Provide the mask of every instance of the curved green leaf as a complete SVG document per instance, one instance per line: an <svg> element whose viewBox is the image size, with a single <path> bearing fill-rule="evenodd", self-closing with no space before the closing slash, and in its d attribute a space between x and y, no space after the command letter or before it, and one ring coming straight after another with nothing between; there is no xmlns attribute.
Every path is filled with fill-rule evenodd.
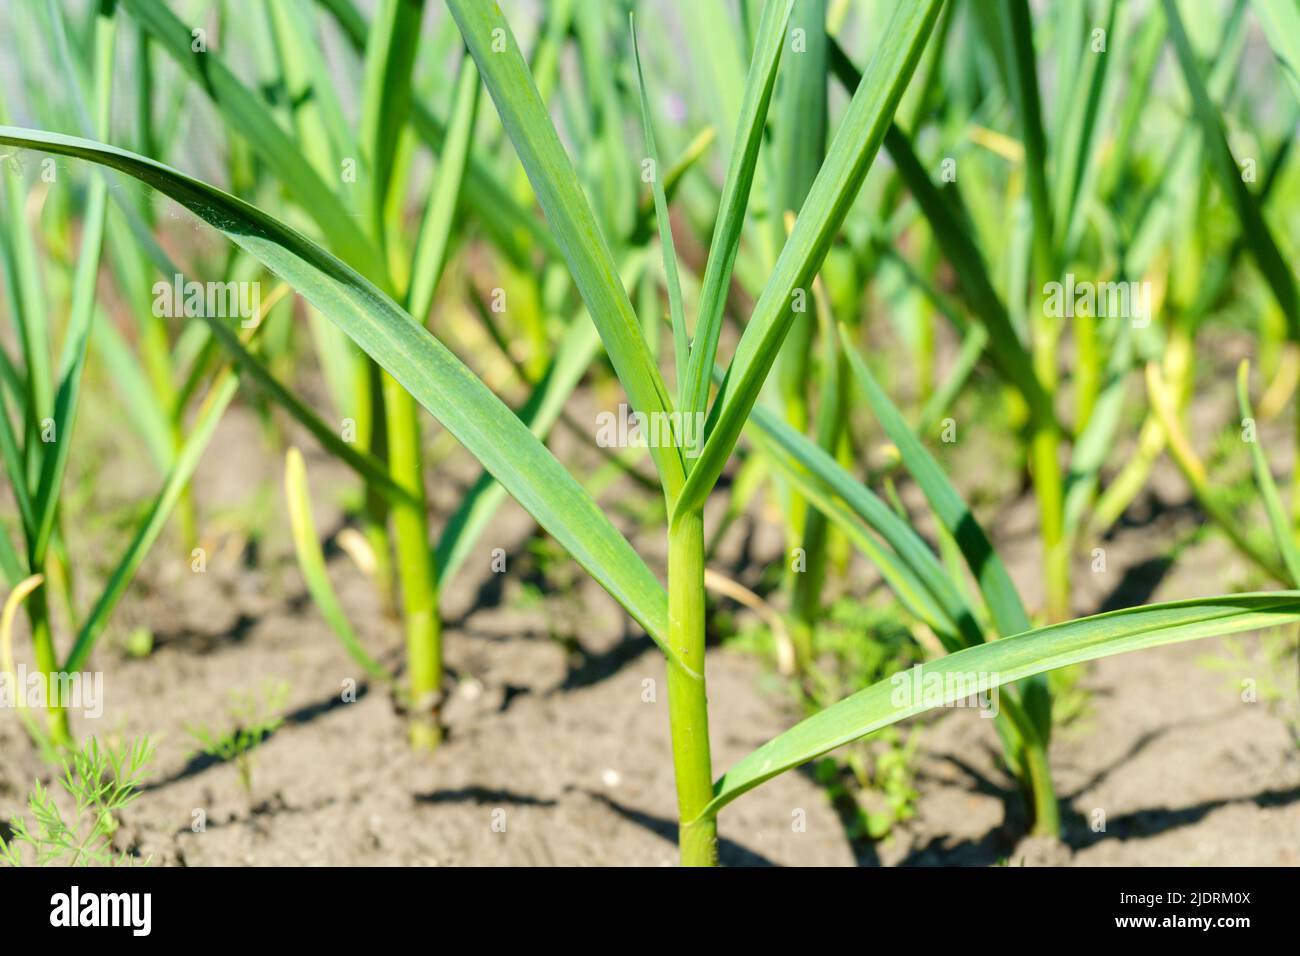
<svg viewBox="0 0 1300 956"><path fill-rule="evenodd" d="M695 413L708 410L709 377L715 361L725 305L744 225L746 208L753 183L759 154L793 0L768 0L758 27L735 139L729 162L700 292L699 309L689 356L684 395L679 403L684 411Z"/></svg>
<svg viewBox="0 0 1300 956"><path fill-rule="evenodd" d="M229 127L240 134L276 174L291 196L313 217L336 252L354 266L371 275L383 274L382 261L378 252L340 199L319 175L260 100L233 74L216 51L195 52L191 29L159 0L122 0L131 15L216 104Z"/></svg>
<svg viewBox="0 0 1300 956"><path fill-rule="evenodd" d="M810 284L858 193L921 54L941 6L941 0L920 0L895 6L889 21L881 30L877 50L839 126L822 167L807 196L788 239L750 317L708 418L706 442L674 507L674 517L700 509L725 467L794 318L794 293L802 289L807 297Z"/></svg>
<svg viewBox="0 0 1300 956"><path fill-rule="evenodd" d="M653 126L651 109L642 68L635 24L635 15L629 11L629 26L643 122L644 143L653 168L651 184L670 308L671 327L673 332L678 404L683 410L684 384L687 368L688 336L675 248L667 199L659 171L660 161Z"/></svg>
<svg viewBox="0 0 1300 956"><path fill-rule="evenodd" d="M581 181L565 151L513 35L497 4L470 0L447 0L447 5L463 35L556 238L577 287L600 334L614 368L634 410L648 414L667 414L674 408L624 287L605 237L580 186ZM680 448L650 449L666 491L674 498L685 469Z"/></svg>
<svg viewBox="0 0 1300 956"><path fill-rule="evenodd" d="M701 816L712 816L732 800L769 779L844 744L917 714L970 697L975 680L985 679L981 691L1072 664L1173 643L1276 626L1300 621L1300 590L1223 596L1145 606L1102 614L1042 628L966 649L877 683L804 720L742 759L715 783L715 796ZM916 694L908 691L918 686L924 691L931 682L942 682L942 692Z"/></svg>
<svg viewBox="0 0 1300 956"><path fill-rule="evenodd" d="M464 187L464 176L471 149L481 87L476 66L467 55L462 61L456 81L448 138L436 172L415 249L411 271L411 282L404 305L417 320L423 322L432 307L435 293L444 269L451 240L454 216Z"/></svg>
<svg viewBox="0 0 1300 956"><path fill-rule="evenodd" d="M1300 4L1293 0L1253 0L1252 6L1264 27L1263 33L1271 46L1294 94L1300 101Z"/></svg>
<svg viewBox="0 0 1300 956"><path fill-rule="evenodd" d="M1283 506L1267 460L1257 434L1247 444L1250 451L1256 482L1263 500L1273 536L1294 586L1300 587L1300 552L1294 538L1290 521ZM1244 429L1246 420L1250 420L1254 428L1254 414L1249 397L1249 360L1243 360L1238 367L1237 390L1238 401Z"/></svg>
<svg viewBox="0 0 1300 956"><path fill-rule="evenodd" d="M559 253L551 234L538 219L518 204L507 189L494 177L494 173L470 152L462 191L467 205L474 209L480 223L493 238L495 243L519 266L528 261L528 254L519 237L526 236L540 247L549 257L558 258ZM363 14L348 0L317 0L334 18L355 51L363 52L371 25ZM417 133L440 158L443 154L449 134L446 124L417 100L412 103L411 120Z"/></svg>
<svg viewBox="0 0 1300 956"><path fill-rule="evenodd" d="M1208 158L1221 186L1231 199L1241 223L1243 235L1285 318L1290 336L1294 341L1300 341L1300 293L1294 275L1261 212L1258 199L1248 188L1227 140L1224 124L1201 75L1196 57L1176 6L1172 0L1164 0L1164 8L1169 24L1169 31L1186 86L1193 100L1194 112L1203 132Z"/></svg>
<svg viewBox="0 0 1300 956"><path fill-rule="evenodd" d="M207 221L281 277L345 332L424 406L495 476L532 516L635 618L671 659L676 657L663 641L667 631L667 599L662 585L587 493L514 414L464 364L382 292L339 259L248 203L152 160L121 149L55 133L0 126L0 143L82 158L121 171L159 190Z"/></svg>
<svg viewBox="0 0 1300 956"><path fill-rule="evenodd" d="M72 673L81 669L107 623L109 617L164 528L171 512L191 477L217 426L238 389L239 378L228 368L213 384L197 414L182 447L178 450L162 487L108 580L90 613L82 624L61 670Z"/></svg>
<svg viewBox="0 0 1300 956"><path fill-rule="evenodd" d="M1026 631L1031 624L1010 575L968 507L936 462L880 387L853 345L849 332L841 328L841 340L849 363L876 417L898 450L905 466L924 494L939 520L956 541L967 563L979 584L999 632L1004 635Z"/></svg>
<svg viewBox="0 0 1300 956"><path fill-rule="evenodd" d="M365 650L351 626L329 579L311 511L310 494L302 453L295 447L290 447L286 453L285 470L285 494L296 556L308 590L319 611L351 657L372 677L385 682L391 681L393 676Z"/></svg>
<svg viewBox="0 0 1300 956"><path fill-rule="evenodd" d="M916 531L872 491L852 476L830 454L766 408L756 406L749 419L764 452L818 509L835 521L881 572L896 595L935 631L948 651L984 641L984 637L972 613L935 555ZM887 550L865 533L864 524L876 532L890 546Z"/></svg>
<svg viewBox="0 0 1300 956"><path fill-rule="evenodd" d="M584 308L580 307L570 318L556 349L551 365L519 411L519 417L538 438L544 441L561 414L565 404L601 350L600 339ZM486 471L476 480L446 523L437 546L436 560L440 585L450 579L468 555L473 545L503 499L506 491ZM644 270L645 254L633 253L626 258L622 278L627 285L635 285Z"/></svg>

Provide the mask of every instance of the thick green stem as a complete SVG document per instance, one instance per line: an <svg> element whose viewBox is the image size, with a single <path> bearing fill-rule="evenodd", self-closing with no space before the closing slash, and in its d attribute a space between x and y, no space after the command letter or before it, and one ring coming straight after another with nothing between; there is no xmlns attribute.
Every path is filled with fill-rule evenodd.
<svg viewBox="0 0 1300 956"><path fill-rule="evenodd" d="M809 509L804 519L803 540L805 567L803 573L794 575L791 599L791 609L795 624L795 643L801 669L809 664L814 653L813 636L816 624L821 615L821 595L826 575L830 526L825 514L816 509ZM829 454L835 456L843 428L846 401L844 360L842 354L833 348L833 328L828 321L823 330L826 341L833 350L826 356L820 405L817 415L817 444Z"/></svg>
<svg viewBox="0 0 1300 956"><path fill-rule="evenodd" d="M380 368L365 355L358 356L356 395L357 409L357 439L379 461L387 461L387 435L382 381ZM365 537L370 546L374 561L373 577L385 612L396 616L396 606L392 564L387 530L388 502L383 492L372 484L366 483L363 520Z"/></svg>
<svg viewBox="0 0 1300 956"><path fill-rule="evenodd" d="M410 698L410 732L412 745L418 749L436 749L442 737L439 716L441 700L442 664L437 575L429 539L421 465L420 433L417 407L413 398L386 372L383 376L390 474L414 499L394 502L391 507L402 595Z"/></svg>
<svg viewBox="0 0 1300 956"><path fill-rule="evenodd" d="M1295 448L1292 478L1291 504L1292 508L1292 537L1300 543L1300 397L1294 401L1293 422Z"/></svg>
<svg viewBox="0 0 1300 956"><path fill-rule="evenodd" d="M797 665L801 672L810 665L815 654L814 633L817 622L821 615L821 592L825 580L827 563L827 543L829 527L822 511L809 508L805 514L802 543L805 565L802 572L792 572L791 612Z"/></svg>
<svg viewBox="0 0 1300 956"><path fill-rule="evenodd" d="M1068 543L1064 537L1062 478L1059 456L1059 435L1053 423L1043 421L1041 417L1035 424L1031 444L1031 471L1039 510L1046 590L1047 615L1050 621L1058 622L1068 618L1070 592Z"/></svg>
<svg viewBox="0 0 1300 956"><path fill-rule="evenodd" d="M1098 396L1103 371L1102 367L1096 318L1089 315L1076 315L1074 328L1077 357L1075 365L1075 434L1082 434L1089 421Z"/></svg>
<svg viewBox="0 0 1300 956"><path fill-rule="evenodd" d="M1059 836L1060 830L1059 807L1053 787L1049 762L1045 746L1037 743L1027 743L1023 752L1025 767L1025 782L1033 816L1033 834L1043 836Z"/></svg>
<svg viewBox="0 0 1300 956"><path fill-rule="evenodd" d="M704 666L704 625L705 617L703 516L698 511L677 517L669 531L669 643L680 658L681 665L670 661L667 670L671 737L679 807L681 864L685 866L712 866L717 864L716 819L700 817L712 798L713 790Z"/></svg>
<svg viewBox="0 0 1300 956"><path fill-rule="evenodd" d="M1053 785L1047 747L1029 712L1022 695L1018 691L1003 692L998 718L998 729L1030 815L1033 835L1059 836L1060 828L1059 808Z"/></svg>
<svg viewBox="0 0 1300 956"><path fill-rule="evenodd" d="M809 352L812 346L813 316L808 313L796 314L783 348L778 357L777 375L786 421L801 434L807 431L809 423L809 403L806 391L810 374ZM801 546L805 531L805 524L812 511L801 493L793 487L786 487L788 497L784 505L786 520L788 550Z"/></svg>
<svg viewBox="0 0 1300 956"><path fill-rule="evenodd" d="M60 683L54 679L59 670L59 666L53 640L48 605L45 588L36 588L27 599L26 607L30 623L35 662L46 682L47 698L47 724L52 743L56 746L66 746L71 740L67 713L57 696Z"/></svg>
<svg viewBox="0 0 1300 956"><path fill-rule="evenodd" d="M1064 621L1069 615L1069 545L1064 536L1063 483L1060 461L1060 434L1055 417L1055 401L1058 379L1057 361L1060 330L1055 320L1044 312L1033 319L1032 358L1035 373L1042 388L1042 397L1031 404L1031 474L1039 510L1046 597L1046 611L1050 622ZM1048 277L1055 274L1049 249L1036 244L1033 265L1038 287L1042 288ZM1037 239L1046 216L1041 206L1035 204L1035 235Z"/></svg>
<svg viewBox="0 0 1300 956"><path fill-rule="evenodd" d="M180 491L175 507L182 546L182 552L188 561L193 551L198 545L198 522L192 485L187 483ZM176 443L176 451L178 455L183 445L183 441Z"/></svg>
<svg viewBox="0 0 1300 956"><path fill-rule="evenodd" d="M371 364L371 449L381 461L387 459L391 477L409 493L410 500L391 502L391 507L406 640L411 744L418 749L434 749L440 741L439 711L442 673L436 572L429 542L421 460L421 436L416 401L394 379ZM380 0L367 44L362 99L360 145L370 173L363 203L363 219L368 222L370 239L384 266L368 269L369 277L400 302L409 277L396 268L404 258L400 226L410 154L403 130L411 99L410 80L419 42L423 0ZM372 536L377 538L385 503L378 487L367 486L367 507ZM385 439L386 449L374 447L380 436Z"/></svg>
<svg viewBox="0 0 1300 956"><path fill-rule="evenodd" d="M157 403L170 416L172 452L173 457L178 456L186 441L185 412L187 393L178 390L172 378L173 371L168 333L164 320L149 313L141 318L140 345L146 371ZM180 536L181 551L187 561L192 549L198 546L198 520L191 486L187 483L178 497L174 511ZM153 264L142 255L145 264L141 276L147 276Z"/></svg>

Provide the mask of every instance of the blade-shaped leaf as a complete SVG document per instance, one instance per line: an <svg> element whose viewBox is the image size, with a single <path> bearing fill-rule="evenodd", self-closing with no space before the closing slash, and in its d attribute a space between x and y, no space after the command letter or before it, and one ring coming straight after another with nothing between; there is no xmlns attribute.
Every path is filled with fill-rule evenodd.
<svg viewBox="0 0 1300 956"><path fill-rule="evenodd" d="M711 816L739 796L767 780L853 740L936 707L952 704L976 693L1068 665L1167 644L1288 624L1300 620L1300 591L1281 591L1206 598L1126 609L1041 628L957 652L875 684L806 719L742 759L715 783L715 796L702 815Z"/></svg>
<svg viewBox="0 0 1300 956"><path fill-rule="evenodd" d="M1194 111L1203 131L1208 158L1221 186L1231 199L1241 223L1244 236L1259 268L1269 285L1285 318L1291 339L1300 341L1300 294L1293 274L1260 210L1258 201L1247 186L1227 141L1222 120L1201 76L1198 64L1174 0L1164 0L1164 7L1169 26L1169 31L1185 82L1193 101Z"/></svg>
<svg viewBox="0 0 1300 956"><path fill-rule="evenodd" d="M286 94L303 153L323 179L334 174L336 156L356 156L356 142L343 114L315 28L315 17L308 0L277 0L266 5L281 70L286 83Z"/></svg>
<svg viewBox="0 0 1300 956"><path fill-rule="evenodd" d="M1027 630L1030 623L1019 594L1008 572L966 503L878 384L853 345L847 329L841 328L841 341L850 366L877 418L897 448L905 466L923 492L940 523L955 542L978 584L997 630L1002 636ZM1027 682L1024 688L1025 706L1032 720L1033 732L1043 741L1049 740L1051 730L1050 694L1044 679L1036 678Z"/></svg>
<svg viewBox="0 0 1300 956"><path fill-rule="evenodd" d="M1107 84L1114 72L1109 69L1112 56L1104 51L1085 53L1079 80L1075 85L1061 128L1062 134L1055 151L1057 172L1053 179L1053 218L1058 230L1056 246L1067 251L1074 243L1082 206L1080 192L1089 174ZM1100 20L1104 37L1113 35L1118 4L1116 0L1103 0L1103 11Z"/></svg>
<svg viewBox="0 0 1300 956"><path fill-rule="evenodd" d="M701 508L725 466L793 320L795 290L806 292L861 186L924 47L941 5L941 0L922 0L893 7L890 21L883 27L876 52L837 130L824 163L802 207L773 272L755 306L709 416L705 445L674 508L674 515L685 515Z"/></svg>
<svg viewBox="0 0 1300 956"><path fill-rule="evenodd" d="M540 221L517 203L506 188L499 183L490 169L470 153L463 189L467 204L475 210L480 222L498 245L518 263L524 263L528 257L515 236L516 232L528 237L550 256L558 258L559 252L551 234ZM364 49L371 26L362 13L348 0L317 0L333 16L354 49L359 52ZM443 154L448 133L446 125L420 102L412 103L412 122L417 133L439 157Z"/></svg>
<svg viewBox="0 0 1300 956"><path fill-rule="evenodd" d="M854 346L849 332L841 328L841 339L850 366L876 417L898 450L904 465L920 487L936 516L961 549L963 556L979 584L999 632L1005 636L1029 629L1029 619L1010 575L968 507L935 460L878 384Z"/></svg>
<svg viewBox="0 0 1300 956"><path fill-rule="evenodd" d="M1034 371L1031 358L991 280L983 255L971 237L972 230L959 211L934 184L914 152L908 136L895 124L891 124L883 143L901 177L931 225L931 231L956 273L959 286L969 307L989 333L989 351L1001 372L1014 383L1029 405L1047 419L1051 418L1051 404ZM831 66L844 87L854 90L861 81L861 75L839 45L831 40Z"/></svg>
<svg viewBox="0 0 1300 956"><path fill-rule="evenodd" d="M642 113L645 144L653 169L651 185L659 234L665 278L668 292L678 388L678 405L682 401L687 364L688 339L676 253L666 195L659 171L660 161L653 129L652 113L642 68L636 33L634 14L629 13L629 23Z"/></svg>
<svg viewBox="0 0 1300 956"><path fill-rule="evenodd" d="M314 603L349 655L371 676L385 682L392 680L392 675L366 651L352 628L329 580L311 509L310 494L302 453L295 447L291 447L286 454L285 471L285 493L295 550L303 576Z"/></svg>
<svg viewBox="0 0 1300 956"><path fill-rule="evenodd" d="M359 143L368 171L364 207L373 241L383 250L385 230L385 212L392 183L399 136L405 124L411 101L411 76L418 48L424 0L380 0L368 39L362 90ZM390 270L368 273L360 270L382 286Z"/></svg>
<svg viewBox="0 0 1300 956"><path fill-rule="evenodd" d="M520 410L519 417L538 438L544 440L562 412L564 405L599 352L601 345L599 336L584 307L570 319L556 349L552 364ZM440 583L446 582L460 566L507 493L486 471L472 486L446 524L437 546L436 562ZM635 250L626 255L620 274L625 288L635 287L645 271L645 256L639 249L649 234L648 223L653 219L654 205L642 205L626 245ZM706 129L687 146L683 153L663 175L665 198L671 200L684 175L700 158L713 138L712 129Z"/></svg>
<svg viewBox="0 0 1300 956"><path fill-rule="evenodd" d="M1290 521L1283 506L1266 457L1258 436L1254 415L1249 396L1249 360L1243 360L1238 367L1237 394L1243 429L1250 423L1251 433L1250 440L1246 442L1250 451L1257 486L1264 504L1273 536L1290 576L1292 585L1300 587L1300 551L1297 547Z"/></svg>
<svg viewBox="0 0 1300 956"><path fill-rule="evenodd" d="M76 418L82 378L95 308L95 295L107 209L107 184L103 176L95 175L90 184L83 223L82 241L74 272L72 301L64 352L58 369L59 381L54 404L55 443L44 454L34 502L36 510L35 536L29 545L33 567L42 568L58 508L59 492L67 465ZM111 8L101 8L95 19L95 133L106 138L110 127L112 86L116 32ZM61 14L54 12L55 22L62 26Z"/></svg>
<svg viewBox="0 0 1300 956"><path fill-rule="evenodd" d="M353 216L307 160L257 96L238 79L215 51L194 52L192 31L160 0L121 0L131 15L216 104L229 126L241 135L276 174L291 196L314 218L336 253L368 275L383 275L382 261Z"/></svg>
<svg viewBox="0 0 1300 956"><path fill-rule="evenodd" d="M941 578L922 578L910 565L868 533L868 522L863 518L862 495L855 496L856 507L849 507L826 479L826 473L807 468L808 455L801 460L769 437L764 428L757 435L757 444L769 461L823 514L838 526L850 541L878 570L888 586L907 610L927 625L950 652L966 645L952 614L936 602L930 585L941 579L947 583L943 568L930 556ZM897 521L899 517L882 502L872 496L870 500L877 519L887 513ZM765 409L756 406L751 419L756 423ZM964 617L973 623L967 610Z"/></svg>
<svg viewBox="0 0 1300 956"><path fill-rule="evenodd" d="M793 0L770 0L765 5L756 36L754 53L747 77L738 125L726 175L700 293L699 309L689 356L685 392L680 404L684 412L695 413L707 410L709 381L715 361L725 305L745 220L745 215L777 74L784 38Z"/></svg>
<svg viewBox="0 0 1300 956"><path fill-rule="evenodd" d="M1296 98L1300 101L1300 4L1293 0L1253 0L1253 6L1264 27L1263 31Z"/></svg>
<svg viewBox="0 0 1300 956"><path fill-rule="evenodd" d="M1047 149L1042 121L1036 59L1033 38L1033 20L1030 13L1028 0L1003 0L993 6L997 14L1001 43L999 53L1009 61L1005 70L1020 126L1028 188L1033 215L1033 239L1035 267L1041 280L1048 281L1055 276L1055 247L1053 241L1052 211L1046 173Z"/></svg>
<svg viewBox="0 0 1300 956"><path fill-rule="evenodd" d="M281 277L339 326L441 422L633 617L671 657L664 640L667 630L666 594L658 580L585 491L505 405L446 348L372 284L334 256L256 208L209 185L126 150L47 132L0 127L0 143L74 156L115 168L159 190L207 221Z"/></svg>
<svg viewBox="0 0 1300 956"><path fill-rule="evenodd" d="M650 415L670 413L673 406L648 347L604 236L581 189L579 177L563 147L508 24L496 4L464 0L447 0L447 5L458 24L543 209L578 288L634 410ZM680 448L651 449L667 493L674 498L684 471Z"/></svg>
<svg viewBox="0 0 1300 956"><path fill-rule="evenodd" d="M462 192L478 108L480 84L477 68L470 57L464 56L456 82L448 137L439 164L415 251L411 283L406 302L407 310L419 321L424 321L433 304L434 296L446 262L456 208Z"/></svg>
<svg viewBox="0 0 1300 956"><path fill-rule="evenodd" d="M82 669L117 604L165 526L170 514L188 483L216 427L237 391L239 380L233 372L226 372L214 383L173 462L170 470L144 521L138 526L135 535L114 569L90 613L82 624L62 668L66 673Z"/></svg>
<svg viewBox="0 0 1300 956"><path fill-rule="evenodd" d="M553 363L520 410L519 417L539 439L544 440L560 416L565 404L600 351L600 339L584 308L570 318L556 349ZM472 486L446 524L437 546L437 564L440 583L449 580L468 555L473 544L505 496L505 490L486 471ZM623 281L630 286L635 285L644 270L645 256L639 252L629 256L622 274Z"/></svg>
<svg viewBox="0 0 1300 956"><path fill-rule="evenodd" d="M915 611L937 632L949 650L983 641L983 636L970 611L932 551L916 531L872 491L851 475L827 452L769 410L756 405L750 420L766 453L815 505L843 527L882 571L896 594L913 608L928 609L931 605L942 611L942 616ZM874 530L892 548L892 555L861 534L856 525L864 524ZM893 570L893 563L900 560L907 574ZM924 593L924 598L912 594L914 587ZM876 558L882 554L888 568Z"/></svg>

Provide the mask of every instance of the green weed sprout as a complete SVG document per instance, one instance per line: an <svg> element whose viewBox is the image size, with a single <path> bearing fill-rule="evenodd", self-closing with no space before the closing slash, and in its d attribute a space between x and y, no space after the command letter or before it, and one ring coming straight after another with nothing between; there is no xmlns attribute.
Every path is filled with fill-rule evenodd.
<svg viewBox="0 0 1300 956"><path fill-rule="evenodd" d="M137 799L146 768L154 755L154 748L147 738L114 746L103 746L93 736L79 749L64 756L59 786L73 807L67 816L50 791L37 780L27 799L30 819L18 815L11 819L9 840L0 837L0 862L15 867L34 863L40 866L116 866L147 865L150 859L138 860L128 852L115 849L111 840L119 825L117 814Z"/></svg>
<svg viewBox="0 0 1300 956"><path fill-rule="evenodd" d="M200 744L201 752L223 763L234 763L242 789L251 797L252 793L253 752L284 723L283 709L290 689L286 682L270 682L262 686L260 693L232 693L227 715L234 725L217 731L204 725L186 724L186 732Z"/></svg>

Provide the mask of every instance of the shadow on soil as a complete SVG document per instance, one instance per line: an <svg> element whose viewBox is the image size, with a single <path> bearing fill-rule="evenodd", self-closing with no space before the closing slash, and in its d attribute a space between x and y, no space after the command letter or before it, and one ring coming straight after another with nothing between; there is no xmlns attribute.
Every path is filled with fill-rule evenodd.
<svg viewBox="0 0 1300 956"><path fill-rule="evenodd" d="M603 794L588 790L582 790L586 795L607 807L625 819L662 838L674 846L678 845L678 825L676 821L667 819L625 806ZM776 866L771 860L723 836L718 837L719 863L725 866Z"/></svg>

